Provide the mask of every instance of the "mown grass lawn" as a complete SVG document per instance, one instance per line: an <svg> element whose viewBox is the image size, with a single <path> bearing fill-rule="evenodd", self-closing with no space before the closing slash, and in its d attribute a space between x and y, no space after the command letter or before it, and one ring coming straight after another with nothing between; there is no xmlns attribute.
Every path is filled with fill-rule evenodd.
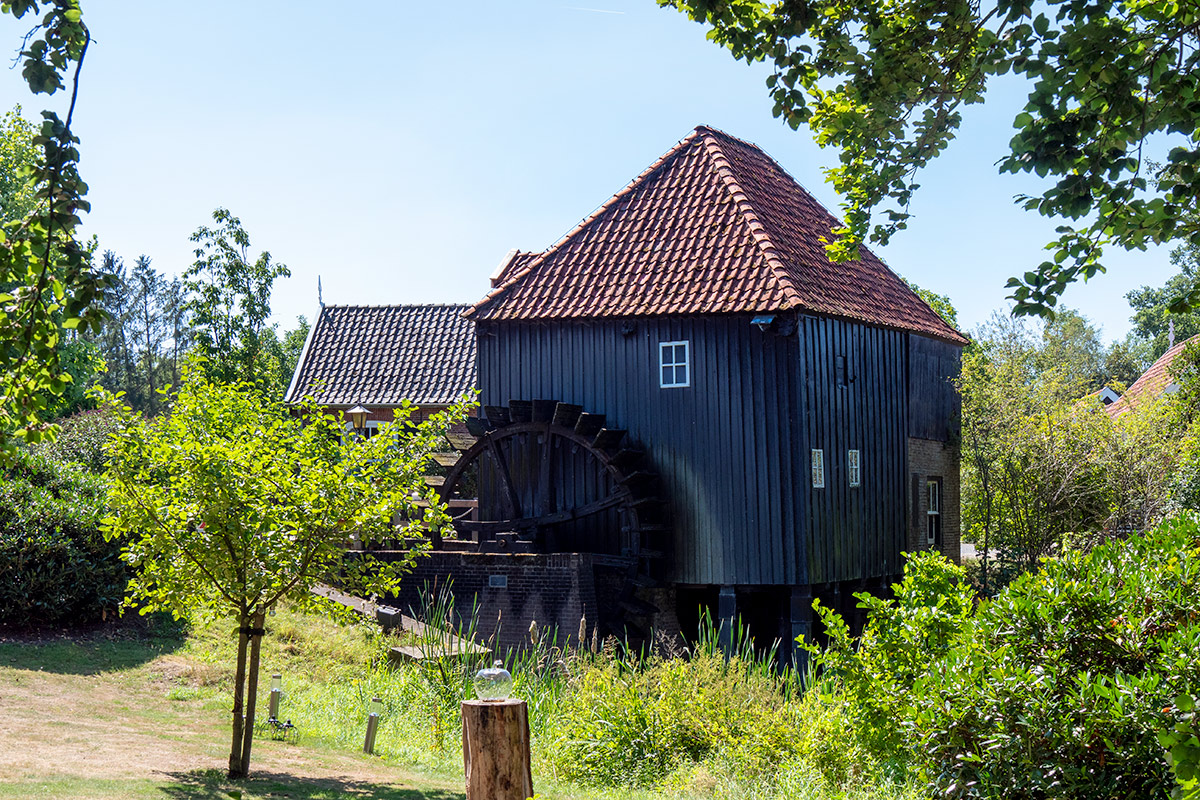
<svg viewBox="0 0 1200 800"><path fill-rule="evenodd" d="M384 757L361 754L361 731L334 729L340 720L321 725L303 724L296 744L256 736L249 779L234 783L225 778L230 732L228 680L231 668L221 622L197 626L189 636L156 635L119 629L76 635L65 633L0 640L0 798L36 798L70 800L145 798L185 800L214 798L378 798L382 800L457 800L464 797L457 740L446 732L446 749L419 762L396 753L404 748L380 741ZM344 682L378 651L362 632L315 618L282 613L264 647L260 721L267 715L267 686L271 670L283 670L291 686L304 685L310 692ZM598 792L554 786L541 775L535 784L541 798L648 797L642 792Z"/></svg>
<svg viewBox="0 0 1200 800"><path fill-rule="evenodd" d="M462 798L461 785L452 774L430 773L393 764L309 737L295 745L266 739L256 740L252 779L233 785L223 778L229 743L228 698L220 686L222 670L197 658L196 643L173 637L95 635L0 642L0 798L231 798L309 798L360 797L383 798Z"/></svg>

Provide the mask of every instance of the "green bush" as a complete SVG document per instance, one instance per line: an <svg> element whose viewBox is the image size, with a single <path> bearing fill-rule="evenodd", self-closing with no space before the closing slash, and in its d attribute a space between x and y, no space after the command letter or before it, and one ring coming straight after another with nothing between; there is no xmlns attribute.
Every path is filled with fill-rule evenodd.
<svg viewBox="0 0 1200 800"><path fill-rule="evenodd" d="M35 452L41 453L58 462L68 461L81 465L92 473L99 474L103 472L105 463L104 447L109 435L117 431L120 425L120 417L107 407L79 412L59 420L60 430L54 440L35 445Z"/></svg>
<svg viewBox="0 0 1200 800"><path fill-rule="evenodd" d="M964 582L963 570L932 552L910 555L902 582L894 586L895 599L885 600L866 593L856 594L861 606L867 609L868 621L859 640L853 639L844 620L831 610L814 603L830 641L825 651L809 646L825 680L834 682L844 702L845 716L861 749L871 754L885 772L893 776L903 773L910 762L909 735L899 722L911 717L924 676L956 646L974 609L974 593Z"/></svg>
<svg viewBox="0 0 1200 800"><path fill-rule="evenodd" d="M648 786L660 783L674 770L718 756L751 779L767 773L796 753L797 704L787 698L782 679L739 656L728 660L712 650L700 650L688 658L653 659L638 663L597 657L571 677L542 741L543 755L560 776L583 784Z"/></svg>
<svg viewBox="0 0 1200 800"><path fill-rule="evenodd" d="M105 542L98 525L104 513L105 491L102 481L77 465L54 461L45 455L23 452L0 479L0 576L0 624L19 625L57 623L81 624L96 621L119 606L128 577L118 545Z"/></svg>
<svg viewBox="0 0 1200 800"><path fill-rule="evenodd" d="M1200 527L1194 519L1180 517L1145 535L1044 561L1039 572L1019 578L995 598L974 608L960 569L930 556L912 557L893 601L861 597L870 612L862 640L855 644L838 616L822 609L832 645L817 656L827 679L837 681L857 743L900 775L917 776L940 797L1069 798L1165 798L1195 776L1200 754L1191 700L1200 679Z"/></svg>
<svg viewBox="0 0 1200 800"><path fill-rule="evenodd" d="M1079 798L1168 797L1175 785L1158 733L1175 724L1169 713L1178 696L1200 684L1200 528L1193 519L1176 519L1150 533L1046 562L1038 573L1021 578L990 603L983 604L957 647L927 675L913 729L913 744L928 780L950 796L1037 798L1048 796Z"/></svg>

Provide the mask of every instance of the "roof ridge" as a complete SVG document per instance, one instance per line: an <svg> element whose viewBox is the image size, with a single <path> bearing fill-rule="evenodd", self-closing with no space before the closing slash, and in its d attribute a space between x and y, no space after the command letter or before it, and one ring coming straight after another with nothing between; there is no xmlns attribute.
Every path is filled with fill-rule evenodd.
<svg viewBox="0 0 1200 800"><path fill-rule="evenodd" d="M758 145L709 126L699 126L714 136L718 141L722 137L758 153L768 160L776 169L777 173L792 183L813 201L813 207L836 224L840 221L799 181L763 148ZM756 242L765 249L763 242L768 243L772 254L768 254L772 270L789 296L799 297L800 293L796 288L791 276L779 259L772 256L776 246L770 241L769 228L758 216L744 191L732 176L733 168L730 163L729 168L733 184L746 198L745 203L763 230L761 237L757 232L752 231ZM865 246L865 242L859 245L859 258L854 261L865 263L864 251L897 279L900 287L923 305L932 310L935 316L940 317L899 273L894 270L883 258ZM965 340L967 339L956 327L942 320L949 329ZM803 306L803 300L798 300L798 305Z"/></svg>
<svg viewBox="0 0 1200 800"><path fill-rule="evenodd" d="M465 317L470 318L500 297L512 287L542 265L551 255L555 253L577 233L599 217L652 174L661 168L701 134L701 130L708 130L707 126L697 126L670 149L660 156L619 191L612 196L522 268L514 273L506 282L494 288L465 312Z"/></svg>
<svg viewBox="0 0 1200 800"><path fill-rule="evenodd" d="M333 308L347 309L352 308L381 309L406 309L429 308L456 308L461 309L471 307L472 303L424 303L402 304L390 304L386 303L376 304L331 304L323 305L322 309Z"/></svg>
<svg viewBox="0 0 1200 800"><path fill-rule="evenodd" d="M799 292L788 275L767 228L745 191L737 181L732 164L722 148L717 136L723 136L750 147L758 148L707 126L700 126L696 132L703 130L705 151L715 166L717 175L735 203L750 232L781 290L792 305L799 306L803 303Z"/></svg>

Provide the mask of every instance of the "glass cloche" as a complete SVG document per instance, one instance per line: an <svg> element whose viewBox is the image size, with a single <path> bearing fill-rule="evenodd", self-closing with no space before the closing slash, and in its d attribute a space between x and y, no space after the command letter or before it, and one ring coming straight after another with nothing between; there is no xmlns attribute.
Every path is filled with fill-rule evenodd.
<svg viewBox="0 0 1200 800"><path fill-rule="evenodd" d="M513 684L513 679L510 673L504 668L502 660L496 660L491 667L482 669L477 672L474 679L474 686L478 698L483 701L503 701L509 698L512 692Z"/></svg>

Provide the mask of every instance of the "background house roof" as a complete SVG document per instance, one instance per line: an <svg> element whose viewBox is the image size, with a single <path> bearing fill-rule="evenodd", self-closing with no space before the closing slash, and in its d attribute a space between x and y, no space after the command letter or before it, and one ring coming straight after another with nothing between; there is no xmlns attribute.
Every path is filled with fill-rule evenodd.
<svg viewBox="0 0 1200 800"><path fill-rule="evenodd" d="M419 405L443 405L451 403L476 386L476 349L474 324L462 316L468 305L324 306L317 318L285 400L292 403L308 396L321 405L397 406L405 399Z"/></svg>
<svg viewBox="0 0 1200 800"><path fill-rule="evenodd" d="M1105 410L1112 416L1118 416L1142 403L1152 401L1170 390L1173 384L1171 368L1176 359L1189 344L1200 343L1200 335L1196 335L1171 347L1134 382L1120 399L1106 406Z"/></svg>
<svg viewBox="0 0 1200 800"><path fill-rule="evenodd" d="M522 253L509 259L494 275L496 287L469 314L477 319L530 319L755 312L799 310L907 330L960 344L968 340L938 316L899 277L865 247L860 261L833 265L827 257L822 239L829 238L838 221L761 149L703 125L695 130L544 254Z"/></svg>

